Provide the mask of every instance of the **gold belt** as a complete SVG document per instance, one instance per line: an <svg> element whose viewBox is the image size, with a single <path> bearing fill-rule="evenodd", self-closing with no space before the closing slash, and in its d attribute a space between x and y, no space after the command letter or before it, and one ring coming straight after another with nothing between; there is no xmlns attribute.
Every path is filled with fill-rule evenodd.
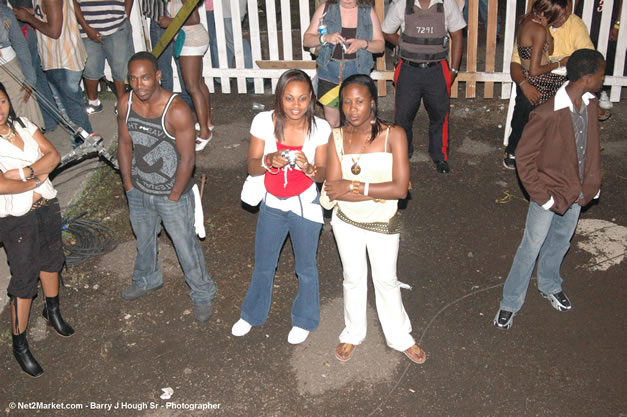
<svg viewBox="0 0 627 417"><path fill-rule="evenodd" d="M400 233L400 222L399 217L397 212L388 222L357 222L347 217L338 207L336 212L338 219L343 221L356 227L366 230L379 233L388 234L396 234Z"/></svg>
<svg viewBox="0 0 627 417"><path fill-rule="evenodd" d="M33 211L39 208L50 205L49 204L49 200L46 199L42 197L43 198L41 198L32 204L30 211Z"/></svg>

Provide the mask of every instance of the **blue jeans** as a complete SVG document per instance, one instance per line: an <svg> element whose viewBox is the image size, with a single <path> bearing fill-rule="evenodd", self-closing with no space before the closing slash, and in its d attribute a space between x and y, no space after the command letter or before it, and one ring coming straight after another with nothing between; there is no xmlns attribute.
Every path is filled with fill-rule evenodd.
<svg viewBox="0 0 627 417"><path fill-rule="evenodd" d="M88 57L83 75L87 80L98 80L104 77L105 59L108 61L112 74L114 80L125 82L127 75L128 61L134 53L134 49L131 26L127 18L119 29L112 34L102 37L103 43L97 43L88 38L83 38L83 42L87 52Z"/></svg>
<svg viewBox="0 0 627 417"><path fill-rule="evenodd" d="M320 309L317 262L316 256L321 227L321 224L306 219L292 212L284 212L280 210L268 207L262 202L256 230L255 247L255 266L251 282L241 308L241 318L253 326L258 326L265 322L270 309L272 298L273 283L279 255L289 232L294 252L296 272L299 280L299 289L292 306L291 317L293 326L299 327L311 331L318 327L320 316Z"/></svg>
<svg viewBox="0 0 627 417"><path fill-rule="evenodd" d="M59 104L63 109L68 118L89 133L93 133L86 109L80 84L82 76L82 71L74 71L63 69L51 69L46 71L46 76L54 96L59 100ZM75 139L71 140L75 148L78 144Z"/></svg>
<svg viewBox="0 0 627 417"><path fill-rule="evenodd" d="M147 289L155 288L163 283L163 276L158 260L158 240L157 236L160 232L162 222L173 243L187 283L191 289L190 296L194 304L211 304L216 292L216 286L207 271L203 252L197 240L194 227L194 198L191 190L183 194L178 201L170 201L167 196L160 196L144 193L134 188L126 193L129 207L131 225L136 236L137 256L132 277L133 285L138 288Z"/></svg>
<svg viewBox="0 0 627 417"><path fill-rule="evenodd" d="M159 57L158 60L158 68L161 72L161 86L168 91L174 91L172 64L173 54L173 42L170 42ZM160 27L152 18L150 21L150 30L151 46L154 48L158 41L165 31L165 29ZM191 97L186 90L180 67L179 60L175 59L181 90L181 98L193 109L193 103Z"/></svg>
<svg viewBox="0 0 627 417"><path fill-rule="evenodd" d="M572 204L563 216L552 211L543 209L540 205L532 201L529 206L523 239L517 251L510 271L504 286L500 309L513 312L519 311L524 302L529 282L537 259L538 263L537 273L538 289L545 294L554 294L562 291L562 279L560 275L560 266L570 246L570 241L576 228L581 208L578 203Z"/></svg>
<svg viewBox="0 0 627 417"><path fill-rule="evenodd" d="M44 104L43 100L37 99L43 116L46 131L52 131L56 129L57 125L57 117L55 113L53 113L54 110L58 111L53 95L44 72L41 67L41 62L38 50L38 46L37 35L30 25L21 25L27 27L27 41L32 60L32 64L36 74L37 79L35 87L38 93L48 102ZM49 107L53 107L53 112Z"/></svg>

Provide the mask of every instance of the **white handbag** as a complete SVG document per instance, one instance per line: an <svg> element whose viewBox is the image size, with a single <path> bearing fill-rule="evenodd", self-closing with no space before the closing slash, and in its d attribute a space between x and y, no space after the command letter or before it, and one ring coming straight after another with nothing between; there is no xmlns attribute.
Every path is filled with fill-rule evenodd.
<svg viewBox="0 0 627 417"><path fill-rule="evenodd" d="M241 193L241 200L248 205L253 206L258 206L265 196L266 192L264 181L265 175L261 174L263 175L255 176L248 175L243 185Z"/></svg>

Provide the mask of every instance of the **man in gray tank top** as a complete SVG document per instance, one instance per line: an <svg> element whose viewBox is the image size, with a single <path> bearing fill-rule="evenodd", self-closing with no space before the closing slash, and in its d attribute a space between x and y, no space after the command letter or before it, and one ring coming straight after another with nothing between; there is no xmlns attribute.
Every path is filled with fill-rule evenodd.
<svg viewBox="0 0 627 417"><path fill-rule="evenodd" d="M119 147L118 156L121 174L129 205L130 221L137 240L137 255L132 278L132 284L123 291L121 297L126 300L134 300L163 286L163 276L158 260L158 236L162 222L173 243L187 283L191 289L190 295L194 304L195 319L199 322L205 322L210 318L212 302L216 291L215 285L207 271L203 253L196 237L194 225L194 202L192 174L195 162L195 140L194 121L190 108L176 95L160 87L159 83L161 76L156 59L149 52L139 52L131 57L128 66L128 78L132 91L121 97L118 106Z"/></svg>

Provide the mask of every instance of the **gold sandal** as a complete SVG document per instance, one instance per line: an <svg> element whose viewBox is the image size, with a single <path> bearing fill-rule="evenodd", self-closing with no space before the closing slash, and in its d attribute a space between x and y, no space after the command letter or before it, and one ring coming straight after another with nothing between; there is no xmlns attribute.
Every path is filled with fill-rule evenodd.
<svg viewBox="0 0 627 417"><path fill-rule="evenodd" d="M423 364L426 360L426 353L421 347L416 344L415 344L403 352L412 362L419 364Z"/></svg>
<svg viewBox="0 0 627 417"><path fill-rule="evenodd" d="M344 362L348 361L351 358L354 351L356 347L357 346L352 344L346 343L340 343L336 348L336 357L339 361Z"/></svg>

